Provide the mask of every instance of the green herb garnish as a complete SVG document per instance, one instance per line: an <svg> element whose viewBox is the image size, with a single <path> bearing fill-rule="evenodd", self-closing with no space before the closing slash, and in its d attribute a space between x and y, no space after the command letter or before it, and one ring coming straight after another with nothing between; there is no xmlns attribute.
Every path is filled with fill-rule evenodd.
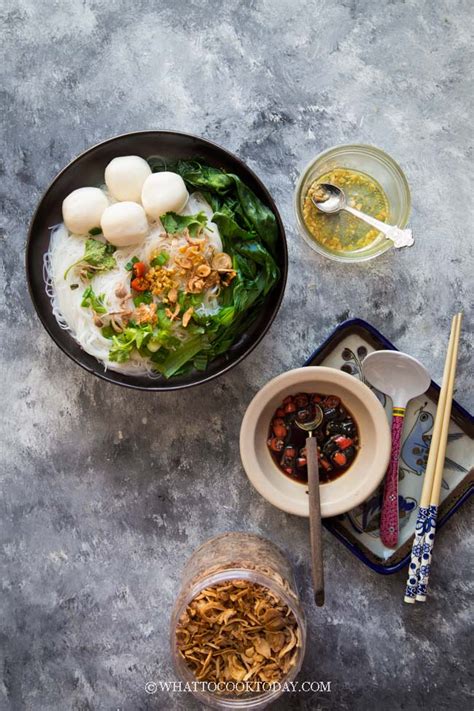
<svg viewBox="0 0 474 711"><path fill-rule="evenodd" d="M99 227L95 227L90 230L89 231L89 235L94 236L98 236L96 235L102 234L102 229Z"/></svg>
<svg viewBox="0 0 474 711"><path fill-rule="evenodd" d="M191 236L195 237L198 233L207 223L207 217L204 212L200 212L194 215L180 215L174 212L169 212L159 217L167 233L172 234L188 229Z"/></svg>
<svg viewBox="0 0 474 711"><path fill-rule="evenodd" d="M87 269L88 278L92 278L96 273L110 270L116 266L116 261L113 255L116 249L113 245L99 241L93 238L88 238L85 244L85 251L83 257L68 267L64 275L64 280L72 268L81 265Z"/></svg>
<svg viewBox="0 0 474 711"><path fill-rule="evenodd" d="M139 292L136 296L133 297L133 302L136 307L143 303L148 304L152 303L153 299L152 293L149 291Z"/></svg>
<svg viewBox="0 0 474 711"><path fill-rule="evenodd" d="M104 304L105 298L105 294L96 295L93 290L91 286L90 286L85 289L82 296L81 306L84 307L90 308L98 314L103 314L108 312Z"/></svg>
<svg viewBox="0 0 474 711"><path fill-rule="evenodd" d="M112 326L108 325L103 327L102 326L101 332L102 336L108 339L112 339L112 338L116 333Z"/></svg>

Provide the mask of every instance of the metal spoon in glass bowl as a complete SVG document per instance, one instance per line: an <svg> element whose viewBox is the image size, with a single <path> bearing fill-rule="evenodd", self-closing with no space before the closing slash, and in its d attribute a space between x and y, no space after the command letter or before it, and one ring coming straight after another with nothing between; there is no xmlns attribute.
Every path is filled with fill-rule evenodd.
<svg viewBox="0 0 474 711"><path fill-rule="evenodd" d="M312 577L315 603L319 606L324 606L324 576L322 542L321 513L319 483L319 469L316 437L313 437L313 432L321 425L324 415L320 406L314 403L314 417L310 420L306 420L296 417L295 422L299 428L308 433L305 444L308 476L309 516L310 530L311 558Z"/></svg>
<svg viewBox="0 0 474 711"><path fill-rule="evenodd" d="M414 242L411 229L402 229L394 225L389 225L354 208L348 205L344 192L338 187L329 183L319 183L317 192L311 199L316 208L321 212L327 214L334 214L342 210L344 210L373 227L385 235L388 239L392 240L396 248L407 246L411 246Z"/></svg>

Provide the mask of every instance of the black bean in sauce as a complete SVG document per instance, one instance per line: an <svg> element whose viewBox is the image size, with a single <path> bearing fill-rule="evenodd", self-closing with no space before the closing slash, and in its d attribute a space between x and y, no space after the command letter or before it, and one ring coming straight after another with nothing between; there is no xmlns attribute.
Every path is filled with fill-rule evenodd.
<svg viewBox="0 0 474 711"><path fill-rule="evenodd" d="M299 393L286 397L276 410L271 421L267 443L272 457L279 469L291 478L302 483L307 482L307 472L305 443L307 435L295 422L296 417L302 422L311 421L314 417L314 405L318 404L323 412L323 420L315 434L317 439L320 483L327 483L344 474L353 462L356 456L359 444L358 428L354 418L338 397L330 395L323 395L316 393Z"/></svg>

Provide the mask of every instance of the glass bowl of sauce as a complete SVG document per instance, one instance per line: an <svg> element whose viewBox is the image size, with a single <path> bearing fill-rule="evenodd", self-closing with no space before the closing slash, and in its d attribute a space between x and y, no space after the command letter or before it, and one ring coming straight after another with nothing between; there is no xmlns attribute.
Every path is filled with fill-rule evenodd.
<svg viewBox="0 0 474 711"><path fill-rule="evenodd" d="M393 246L393 242L373 228L344 211L331 215L326 215L318 211L311 199L321 182L332 183L344 191L348 204L384 222L403 228L407 225L411 208L411 198L407 181L401 169L395 161L380 149L367 145L341 145L330 149L320 154L308 165L299 178L295 193L295 208L298 225L302 236L312 249L334 260L345 262L367 261L385 252Z"/></svg>

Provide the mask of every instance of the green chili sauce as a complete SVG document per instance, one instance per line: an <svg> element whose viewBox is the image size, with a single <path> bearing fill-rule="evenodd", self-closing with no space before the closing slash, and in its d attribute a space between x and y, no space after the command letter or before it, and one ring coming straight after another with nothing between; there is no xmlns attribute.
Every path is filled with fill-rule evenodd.
<svg viewBox="0 0 474 711"><path fill-rule="evenodd" d="M367 248L377 237L379 232L355 217L344 211L331 215L322 213L316 208L311 199L315 194L320 183L331 183L341 188L346 196L347 204L386 223L389 212L389 205L387 197L380 185L370 176L362 172L345 168L336 168L319 177L312 183L305 196L303 206L303 214L305 225L311 234L320 244L334 252L347 252Z"/></svg>

